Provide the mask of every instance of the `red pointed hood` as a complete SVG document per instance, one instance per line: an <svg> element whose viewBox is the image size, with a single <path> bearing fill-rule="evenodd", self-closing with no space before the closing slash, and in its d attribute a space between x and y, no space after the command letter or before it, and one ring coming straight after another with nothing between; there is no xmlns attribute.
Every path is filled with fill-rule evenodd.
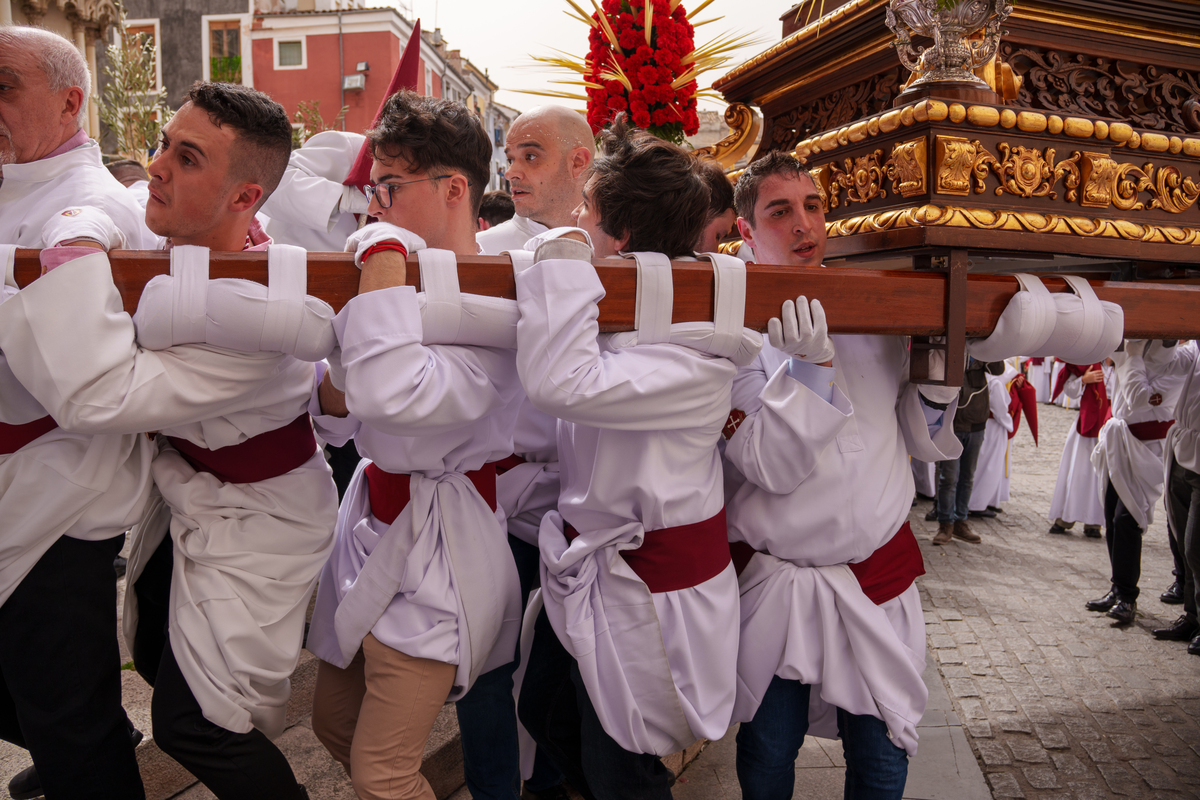
<svg viewBox="0 0 1200 800"><path fill-rule="evenodd" d="M399 90L406 88L416 91L418 86L420 45L421 37L420 19L414 23L413 30L382 101L373 120L372 127L377 124L387 100ZM365 142L343 184L361 188L369 183L372 158Z"/></svg>

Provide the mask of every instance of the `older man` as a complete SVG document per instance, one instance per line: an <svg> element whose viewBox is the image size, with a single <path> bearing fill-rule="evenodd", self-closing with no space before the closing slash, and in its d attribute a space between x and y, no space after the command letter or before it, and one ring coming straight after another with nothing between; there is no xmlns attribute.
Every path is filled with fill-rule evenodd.
<svg viewBox="0 0 1200 800"><path fill-rule="evenodd" d="M148 442L139 434L91 435L65 432L15 379L4 357L0 357L0 519L4 520L4 547L0 555L0 637L21 646L0 648L0 737L29 749L40 772L47 798L141 798L143 791L126 720L121 708L114 562L127 530L137 521L150 490ZM102 206L113 220L111 235L129 247L146 247L151 240L136 202L101 164L100 147L81 130L90 82L85 60L67 40L37 28L7 27L0 30L0 243L25 247L44 246L43 229L65 219L63 211L78 205ZM15 286L0 287L0 301L13 297ZM0 247L0 262L11 257L11 248Z"/></svg>
<svg viewBox="0 0 1200 800"><path fill-rule="evenodd" d="M476 238L484 253L492 254L521 248L527 240L551 228L573 224L571 213L578 204L586 173L595 152L595 139L587 122L579 113L562 106L548 105L535 108L519 116L510 128L504 149L509 162L506 178L510 183L516 215L506 222L479 233Z"/></svg>

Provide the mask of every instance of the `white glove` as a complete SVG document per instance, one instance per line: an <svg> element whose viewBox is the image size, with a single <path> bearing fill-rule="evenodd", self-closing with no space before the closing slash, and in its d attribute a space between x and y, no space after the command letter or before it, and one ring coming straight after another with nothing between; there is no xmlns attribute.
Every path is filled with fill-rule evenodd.
<svg viewBox="0 0 1200 800"><path fill-rule="evenodd" d="M546 242L563 237L566 233L575 232L583 235L589 248L593 247L589 234L581 228L568 226L562 226L556 228L550 229L535 236L526 241L522 249L532 252L536 252L539 246Z"/></svg>
<svg viewBox="0 0 1200 800"><path fill-rule="evenodd" d="M959 396L960 387L922 384L918 388L919 393L925 398L931 402L941 406L946 406ZM946 358L944 350L928 350L928 379L933 380L945 380L945 372ZM932 342L945 341L945 337L936 337Z"/></svg>
<svg viewBox="0 0 1200 800"><path fill-rule="evenodd" d="M355 253L355 263L361 270L363 256L370 247L381 242L397 242L403 245L409 254L426 248L426 243L421 237L401 227L385 222L376 222L364 226L350 235L347 239L344 251Z"/></svg>
<svg viewBox="0 0 1200 800"><path fill-rule="evenodd" d="M341 199L339 202L339 211L344 213L365 214L369 210L370 199L363 193L359 187L353 186L343 186Z"/></svg>
<svg viewBox="0 0 1200 800"><path fill-rule="evenodd" d="M107 214L94 207L71 207L53 215L43 226L41 234L45 246L49 247L82 239L93 241L101 245L105 250L122 249L126 246L126 238Z"/></svg>
<svg viewBox="0 0 1200 800"><path fill-rule="evenodd" d="M805 296L799 296L794 304L790 299L784 302L780 318L771 318L768 322L768 338L773 347L806 362L820 364L831 360L834 355L834 346L829 337L826 316L818 299L808 302Z"/></svg>

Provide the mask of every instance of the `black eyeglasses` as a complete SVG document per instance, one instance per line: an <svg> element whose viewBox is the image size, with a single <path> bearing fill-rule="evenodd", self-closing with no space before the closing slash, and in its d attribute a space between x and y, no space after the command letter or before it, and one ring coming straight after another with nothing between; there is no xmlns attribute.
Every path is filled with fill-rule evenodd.
<svg viewBox="0 0 1200 800"><path fill-rule="evenodd" d="M392 191L406 185L452 177L451 173L427 178L397 183L390 182L364 186L364 193L369 199L373 196L381 208L386 209L392 206Z"/></svg>

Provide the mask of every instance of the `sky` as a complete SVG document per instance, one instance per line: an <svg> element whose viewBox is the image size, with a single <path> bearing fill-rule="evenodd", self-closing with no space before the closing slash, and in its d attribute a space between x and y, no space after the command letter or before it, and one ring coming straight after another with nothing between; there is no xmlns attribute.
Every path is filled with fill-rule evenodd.
<svg viewBox="0 0 1200 800"><path fill-rule="evenodd" d="M581 59L587 52L587 26L563 13L570 8L565 0L394 0L389 4L407 6L428 31L440 26L450 48L459 50L479 68L488 70L490 78L502 88L496 95L497 102L523 111L549 101L582 107L583 102L557 101L519 93L513 89L562 89L582 91L552 84L550 80L569 79L570 74L530 62L530 55L551 55L556 47ZM715 0L698 14L697 20L725 15L723 19L699 28L695 39L700 45L725 32L746 32L764 40L759 45L738 51L728 66L702 75L702 90L731 68L780 41L782 25L779 18L795 0ZM699 107L722 111L724 103L702 100ZM583 9L591 10L591 0L575 0ZM700 0L684 0L685 9L694 8Z"/></svg>

